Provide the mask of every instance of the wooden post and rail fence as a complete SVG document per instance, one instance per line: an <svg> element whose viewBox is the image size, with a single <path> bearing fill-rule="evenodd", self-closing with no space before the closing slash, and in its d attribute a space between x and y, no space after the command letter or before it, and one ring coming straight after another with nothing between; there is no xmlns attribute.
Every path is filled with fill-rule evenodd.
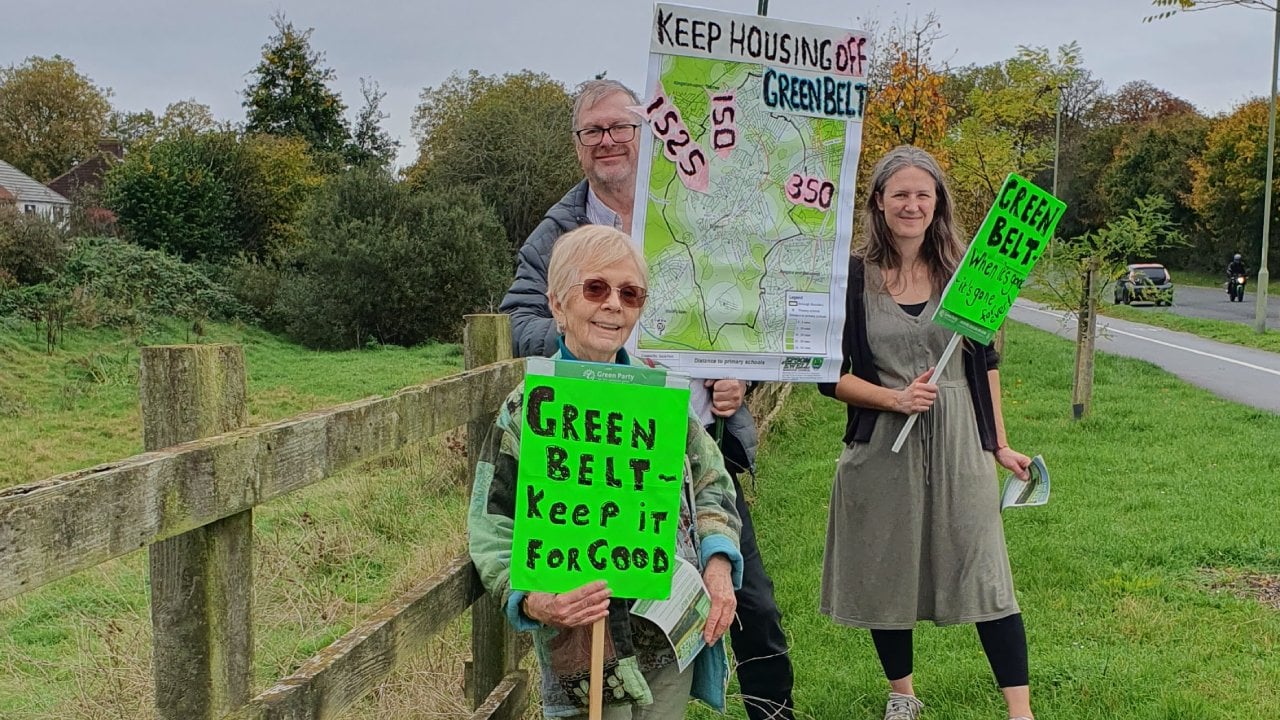
<svg viewBox="0 0 1280 720"><path fill-rule="evenodd" d="M471 610L471 659L463 672L473 720L520 718L528 706L529 678L518 666L530 645L511 632L499 604L487 595L466 552L392 601L267 689L252 697L253 508L328 479L341 470L383 456L466 424L471 464L502 400L523 377L523 361L512 359L509 318L504 315L472 315L465 318L464 372L382 397L351 402L257 427L246 427L246 380L243 348L229 345L143 347L141 355L140 391L143 421L144 454L0 491L0 601L144 548L149 552L155 700L159 720L315 720L335 718L388 677L454 619ZM753 393L753 409L766 426L790 386L769 382Z"/></svg>
<svg viewBox="0 0 1280 720"><path fill-rule="evenodd" d="M473 720L520 718L528 705L529 678L517 665L529 647L511 632L498 605L486 594L466 553L420 582L254 698L252 694L253 508L323 481L340 471L464 425L484 437L502 400L523 376L523 362L511 359L509 318L499 314L467 317L464 372L380 398L356 401L257 427L247 427L244 349L225 345L143 347L140 382L144 454L0 491L0 601L146 547L149 553L156 709L160 720L315 720L335 717L374 688L450 622L471 609L472 656L465 673Z"/></svg>

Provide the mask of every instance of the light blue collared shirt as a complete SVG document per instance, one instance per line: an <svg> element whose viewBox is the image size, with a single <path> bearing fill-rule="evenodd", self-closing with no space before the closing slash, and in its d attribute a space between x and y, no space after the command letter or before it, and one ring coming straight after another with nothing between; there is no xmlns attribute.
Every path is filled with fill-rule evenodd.
<svg viewBox="0 0 1280 720"><path fill-rule="evenodd" d="M629 228L623 228L620 215L607 206L594 192L588 183L586 214L588 220L591 224L608 226L629 234Z"/></svg>

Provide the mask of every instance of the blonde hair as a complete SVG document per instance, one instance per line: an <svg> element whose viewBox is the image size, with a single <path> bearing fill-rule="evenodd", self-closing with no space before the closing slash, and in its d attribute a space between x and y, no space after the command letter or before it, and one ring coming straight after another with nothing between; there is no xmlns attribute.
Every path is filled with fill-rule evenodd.
<svg viewBox="0 0 1280 720"><path fill-rule="evenodd" d="M600 225L584 225L563 235L557 239L553 247L548 267L548 295L563 299L570 289L584 274L628 260L634 262L640 275L642 284L647 288L648 278L646 263L628 235L611 227Z"/></svg>

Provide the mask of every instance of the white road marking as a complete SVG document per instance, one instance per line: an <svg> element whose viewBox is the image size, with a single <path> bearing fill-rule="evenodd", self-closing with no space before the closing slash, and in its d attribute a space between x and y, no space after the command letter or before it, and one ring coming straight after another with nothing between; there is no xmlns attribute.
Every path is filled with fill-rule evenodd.
<svg viewBox="0 0 1280 720"><path fill-rule="evenodd" d="M1106 325L1107 331L1143 340L1160 345L1180 350L1270 374L1280 377L1280 370L1271 369L1235 359L1163 341L1122 330L1110 325ZM1059 320L1067 319L1061 314L1024 305L1018 305L1019 308L1051 316Z"/></svg>

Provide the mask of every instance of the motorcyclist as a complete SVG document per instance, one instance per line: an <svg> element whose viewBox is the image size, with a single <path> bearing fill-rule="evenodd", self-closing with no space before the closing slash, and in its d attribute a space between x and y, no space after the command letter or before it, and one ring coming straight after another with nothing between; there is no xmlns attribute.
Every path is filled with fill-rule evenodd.
<svg viewBox="0 0 1280 720"><path fill-rule="evenodd" d="M1227 275L1232 278L1247 274L1246 268L1243 262L1241 254L1236 253L1227 267Z"/></svg>

